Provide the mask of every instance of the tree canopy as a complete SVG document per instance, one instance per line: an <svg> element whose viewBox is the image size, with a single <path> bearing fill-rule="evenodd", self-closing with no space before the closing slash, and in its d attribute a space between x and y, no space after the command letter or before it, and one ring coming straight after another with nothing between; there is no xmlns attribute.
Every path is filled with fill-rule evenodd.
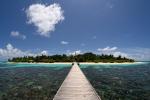
<svg viewBox="0 0 150 100"><path fill-rule="evenodd" d="M117 57L116 57L112 55L107 55L103 54L99 55L89 52L87 53L76 55L65 55L67 54L59 55L54 55L48 56L44 55L38 56L33 57L33 56L16 57L15 57L11 59L8 59L9 62L30 62L28 63L37 62L51 63L58 62L75 62L73 61L80 62L97 62L95 63L102 62L107 63L107 62L111 63L118 62L116 63L129 62L135 62L133 61L135 60L124 57L121 56L121 55Z"/></svg>

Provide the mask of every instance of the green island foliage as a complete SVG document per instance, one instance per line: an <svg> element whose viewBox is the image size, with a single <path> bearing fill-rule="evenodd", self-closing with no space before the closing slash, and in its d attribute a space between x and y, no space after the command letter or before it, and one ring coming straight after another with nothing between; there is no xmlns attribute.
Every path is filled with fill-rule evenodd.
<svg viewBox="0 0 150 100"><path fill-rule="evenodd" d="M11 58L13 59L8 59L9 62L26 62L30 63L37 62L49 63L60 62L75 62L73 61L80 62L92 62L99 63L97 62L112 63L116 63L114 62L118 63L129 62L134 62L134 60L133 59L125 58L127 57L122 57L121 55L117 57L116 57L112 55L107 55L103 54L101 55L97 55L93 53L89 52L89 53L80 54L76 55L65 55L67 54L59 55L50 55L52 56L43 55L34 57L32 56L17 57Z"/></svg>

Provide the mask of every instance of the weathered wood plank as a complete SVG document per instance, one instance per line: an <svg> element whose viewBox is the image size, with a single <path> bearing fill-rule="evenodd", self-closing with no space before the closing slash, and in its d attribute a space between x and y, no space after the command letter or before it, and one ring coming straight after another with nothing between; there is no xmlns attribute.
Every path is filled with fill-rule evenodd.
<svg viewBox="0 0 150 100"><path fill-rule="evenodd" d="M53 100L101 100L99 96L97 94L95 90L89 82L77 64L78 63L74 63L74 64L71 69L69 73L59 89Z"/></svg>

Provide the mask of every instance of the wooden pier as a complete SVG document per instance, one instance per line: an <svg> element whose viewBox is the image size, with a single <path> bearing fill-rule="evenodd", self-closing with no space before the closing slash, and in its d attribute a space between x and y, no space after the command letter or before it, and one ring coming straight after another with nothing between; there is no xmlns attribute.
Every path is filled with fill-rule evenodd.
<svg viewBox="0 0 150 100"><path fill-rule="evenodd" d="M74 64L71 69L69 73L59 89L54 97L54 99L52 100L101 100L99 96L98 95L95 90L85 76L77 64L78 63L74 63Z"/></svg>

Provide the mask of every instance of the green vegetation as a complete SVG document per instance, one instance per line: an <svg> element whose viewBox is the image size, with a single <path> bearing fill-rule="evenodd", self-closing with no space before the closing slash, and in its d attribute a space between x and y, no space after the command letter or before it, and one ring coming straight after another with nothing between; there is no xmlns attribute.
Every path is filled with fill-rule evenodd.
<svg viewBox="0 0 150 100"><path fill-rule="evenodd" d="M10 62L30 62L28 63L37 62L51 63L56 62L75 62L73 61L80 62L93 62L97 63L100 62L109 63L113 63L118 62L116 63L130 62L134 62L134 60L133 59L129 59L124 57L118 56L119 57L115 57L112 55L107 55L101 54L103 55L98 55L91 53L83 53L85 54L74 55L76 56L70 55L64 55L66 54L61 55L57 55L47 56L45 55L33 57L33 56L17 57L7 60Z"/></svg>

